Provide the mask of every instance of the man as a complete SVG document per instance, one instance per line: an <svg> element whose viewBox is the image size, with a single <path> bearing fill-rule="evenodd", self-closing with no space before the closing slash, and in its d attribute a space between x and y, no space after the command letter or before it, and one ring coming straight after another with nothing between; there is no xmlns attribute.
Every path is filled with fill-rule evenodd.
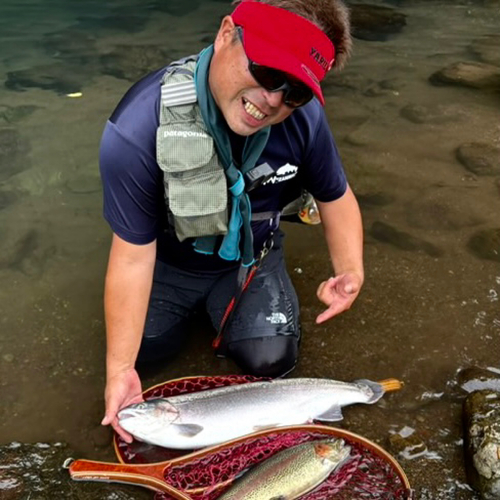
<svg viewBox="0 0 500 500"><path fill-rule="evenodd" d="M358 205L346 179L322 106L324 100L319 83L333 66L341 67L349 55L351 43L347 10L340 0L236 0L234 13L223 18L215 43L197 56L152 73L131 88L108 121L102 140L100 160L104 191L104 215L114 232L105 284L105 306L107 337L106 413L102 425L111 424L128 442L132 438L119 427L116 416L120 408L141 400L141 385L135 364L170 357L180 349L192 312L205 308L218 334L217 353L230 357L248 374L276 377L286 375L296 364L300 333L297 297L285 268L278 225L280 211L305 189L316 198L335 275L320 284L316 295L328 308L317 317L318 324L349 308L357 296L364 280L362 258L362 226Z"/></svg>

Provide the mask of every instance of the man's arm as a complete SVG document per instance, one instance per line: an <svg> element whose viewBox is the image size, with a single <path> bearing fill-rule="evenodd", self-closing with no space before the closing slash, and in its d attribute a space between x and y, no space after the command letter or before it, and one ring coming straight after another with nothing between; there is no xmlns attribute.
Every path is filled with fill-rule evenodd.
<svg viewBox="0 0 500 500"><path fill-rule="evenodd" d="M117 425L116 413L123 407L142 400L141 384L135 368L135 364L143 333L151 289L156 255L156 241L145 245L137 245L129 243L114 234L109 259L106 277L104 302L106 323L107 345L106 367L107 379L105 395L106 411L102 424L106 425L111 424L128 442L132 438Z"/></svg>
<svg viewBox="0 0 500 500"><path fill-rule="evenodd" d="M317 202L334 271L335 276L320 284L317 291L317 296L328 308L316 318L316 322L321 323L350 308L359 293L364 280L363 255L363 232L361 215L358 204L352 191L349 186L341 198L327 203Z"/></svg>

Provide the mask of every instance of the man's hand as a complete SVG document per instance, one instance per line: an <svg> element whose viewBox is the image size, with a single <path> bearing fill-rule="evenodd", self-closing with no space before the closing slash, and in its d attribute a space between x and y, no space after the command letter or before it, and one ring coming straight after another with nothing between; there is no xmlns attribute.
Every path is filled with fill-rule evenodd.
<svg viewBox="0 0 500 500"><path fill-rule="evenodd" d="M125 442L131 443L133 439L131 435L123 430L118 423L117 414L119 410L131 404L143 401L141 383L138 375L135 369L131 369L117 374L108 379L105 391L105 400L106 408L105 415L100 425L111 425L116 432L120 435Z"/></svg>
<svg viewBox="0 0 500 500"><path fill-rule="evenodd" d="M317 290L317 296L319 300L329 307L325 311L317 316L316 321L317 324L322 323L349 309L358 295L362 285L362 281L360 277L353 273L348 273L330 278L320 284Z"/></svg>

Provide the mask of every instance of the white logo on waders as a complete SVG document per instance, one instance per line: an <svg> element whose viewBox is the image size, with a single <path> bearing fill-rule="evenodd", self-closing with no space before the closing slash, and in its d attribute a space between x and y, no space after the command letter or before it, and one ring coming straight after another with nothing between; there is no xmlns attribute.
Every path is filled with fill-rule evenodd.
<svg viewBox="0 0 500 500"><path fill-rule="evenodd" d="M286 324L287 320L285 314L284 314L280 312L276 313L272 313L271 316L266 317L266 320L270 322L272 324Z"/></svg>

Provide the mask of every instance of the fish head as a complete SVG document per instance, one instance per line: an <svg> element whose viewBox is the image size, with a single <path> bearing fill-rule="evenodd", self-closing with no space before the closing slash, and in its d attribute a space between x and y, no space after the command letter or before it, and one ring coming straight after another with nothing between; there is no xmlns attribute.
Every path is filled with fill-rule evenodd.
<svg viewBox="0 0 500 500"><path fill-rule="evenodd" d="M350 458L351 448L343 439L331 439L329 440L322 440L314 443L314 450L317 457L324 463L337 468L341 467Z"/></svg>
<svg viewBox="0 0 500 500"><path fill-rule="evenodd" d="M179 416L179 412L168 400L159 398L129 405L118 412L118 420L121 427L135 437L143 440L148 441L148 436L159 432L177 420Z"/></svg>

